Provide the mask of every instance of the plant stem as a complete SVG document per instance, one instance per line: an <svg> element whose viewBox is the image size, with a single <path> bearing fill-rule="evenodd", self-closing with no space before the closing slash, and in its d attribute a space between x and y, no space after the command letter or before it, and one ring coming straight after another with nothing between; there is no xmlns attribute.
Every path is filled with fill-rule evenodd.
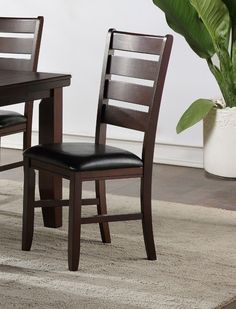
<svg viewBox="0 0 236 309"><path fill-rule="evenodd" d="M232 20L232 24L231 41L231 59L232 63L233 77L234 83L236 88L236 22L233 18Z"/></svg>
<svg viewBox="0 0 236 309"><path fill-rule="evenodd" d="M218 67L213 64L211 59L207 59L207 62L210 70L215 77L218 84L222 93L224 99L227 106L231 107L236 106L236 98L234 82L232 68L231 60L229 56L224 53L220 53L218 54L220 61L220 70Z"/></svg>
<svg viewBox="0 0 236 309"><path fill-rule="evenodd" d="M212 62L213 61L209 58L208 57L207 62L208 66L210 70L214 76L219 86L222 93L223 97L225 101L226 103L227 101L227 94L225 92L225 88L223 84L223 80L221 72Z"/></svg>

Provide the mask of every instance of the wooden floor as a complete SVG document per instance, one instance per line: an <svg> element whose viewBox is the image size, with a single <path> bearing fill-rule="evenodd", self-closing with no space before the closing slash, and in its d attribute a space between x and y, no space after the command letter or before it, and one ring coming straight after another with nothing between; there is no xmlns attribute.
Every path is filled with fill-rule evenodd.
<svg viewBox="0 0 236 309"><path fill-rule="evenodd" d="M153 175L153 188L152 193L153 199L196 205L200 205L210 207L222 208L230 210L236 210L236 181L231 181L208 178L202 169L165 165L154 164ZM137 196L139 192L139 180L131 179L133 180L114 180L107 183L107 191L114 194L132 196ZM16 169L0 173L1 179L9 179L17 181L23 181L23 172L21 167ZM16 150L5 150L3 153L1 158L3 162L8 162L12 160L16 160L21 156L21 152ZM93 190L95 184L91 183L84 183L84 190ZM68 185L66 181L64 185Z"/></svg>
<svg viewBox="0 0 236 309"><path fill-rule="evenodd" d="M231 181L208 178L202 169L165 165L154 164L153 175L153 189L152 193L153 199L175 202L194 205L199 205L209 207L222 208L230 210L236 210L236 181ZM107 192L119 195L138 196L139 190L139 180L115 180L107 183ZM8 179L23 182L23 172L21 167L16 169L0 173L1 179ZM21 151L5 149L2 153L1 160L4 162L9 162L17 160L21 157ZM236 309L236 302L234 301L233 303L226 305L223 309ZM86 190L90 190L94 188L94 184L90 183L85 183L84 188ZM63 185L68 186L67 181Z"/></svg>

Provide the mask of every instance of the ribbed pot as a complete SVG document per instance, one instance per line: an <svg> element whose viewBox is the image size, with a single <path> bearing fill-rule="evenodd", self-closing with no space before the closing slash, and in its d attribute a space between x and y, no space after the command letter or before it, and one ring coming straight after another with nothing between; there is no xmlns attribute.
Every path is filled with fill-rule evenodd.
<svg viewBox="0 0 236 309"><path fill-rule="evenodd" d="M221 109L215 109L210 112L204 120L204 167L207 172L214 175L223 177L232 178L236 178L236 107L231 108L227 108Z"/></svg>

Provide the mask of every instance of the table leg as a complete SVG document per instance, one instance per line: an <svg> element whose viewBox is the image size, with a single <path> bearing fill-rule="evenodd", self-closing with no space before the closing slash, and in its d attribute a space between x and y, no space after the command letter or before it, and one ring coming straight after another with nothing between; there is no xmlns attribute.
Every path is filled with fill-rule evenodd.
<svg viewBox="0 0 236 309"><path fill-rule="evenodd" d="M51 97L42 100L39 106L39 143L45 143L62 142L62 89L58 88L51 91ZM62 195L62 178L45 172L40 172L39 177L39 183L40 199L61 199ZM54 228L62 226L62 208L43 208L42 211L44 223L44 226Z"/></svg>

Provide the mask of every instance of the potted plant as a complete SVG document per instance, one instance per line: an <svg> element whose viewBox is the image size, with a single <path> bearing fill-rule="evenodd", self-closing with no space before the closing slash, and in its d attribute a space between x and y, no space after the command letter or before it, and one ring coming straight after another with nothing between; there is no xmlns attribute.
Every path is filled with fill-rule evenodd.
<svg viewBox="0 0 236 309"><path fill-rule="evenodd" d="M236 154L236 0L153 0L154 4L160 8L165 14L168 25L175 31L184 36L189 45L198 56L205 59L208 66L211 72L214 76L218 84L223 97L216 101L208 99L199 99L192 103L179 120L176 130L178 134L203 119L204 127L204 168L209 173L225 177L236 177L236 166L235 162Z"/></svg>

